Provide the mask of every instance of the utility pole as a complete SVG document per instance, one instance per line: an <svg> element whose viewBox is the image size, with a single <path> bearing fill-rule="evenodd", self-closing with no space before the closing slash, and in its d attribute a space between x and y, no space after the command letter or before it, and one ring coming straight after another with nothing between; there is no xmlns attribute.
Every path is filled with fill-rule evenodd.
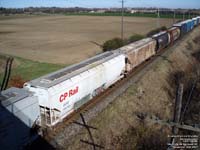
<svg viewBox="0 0 200 150"><path fill-rule="evenodd" d="M190 19L190 11L188 12L189 14L189 18L187 19Z"/></svg>
<svg viewBox="0 0 200 150"><path fill-rule="evenodd" d="M160 14L159 9L158 7L157 20L157 28L161 27L160 26Z"/></svg>
<svg viewBox="0 0 200 150"><path fill-rule="evenodd" d="M183 12L183 22L185 19L185 12Z"/></svg>
<svg viewBox="0 0 200 150"><path fill-rule="evenodd" d="M174 14L173 19L173 23L175 23L176 15L175 8L174 10Z"/></svg>
<svg viewBox="0 0 200 150"><path fill-rule="evenodd" d="M176 97L175 108L174 113L174 117L173 122L178 123L180 122L181 116L182 105L183 91L183 84L181 83L180 82L177 88ZM173 134L178 134L178 130L177 128L173 128L172 130Z"/></svg>
<svg viewBox="0 0 200 150"><path fill-rule="evenodd" d="M183 84L181 83L179 83L177 88L176 95L175 107L174 111L174 115L173 122L179 124L179 123L181 119L182 102L183 94ZM173 135L177 135L179 131L179 128L176 128L175 126L173 127L172 128L172 133ZM175 142L175 138L171 138L170 144L171 142L172 144L173 146Z"/></svg>
<svg viewBox="0 0 200 150"><path fill-rule="evenodd" d="M122 3L121 14L121 38L123 41L124 37L124 0L122 0L121 3Z"/></svg>

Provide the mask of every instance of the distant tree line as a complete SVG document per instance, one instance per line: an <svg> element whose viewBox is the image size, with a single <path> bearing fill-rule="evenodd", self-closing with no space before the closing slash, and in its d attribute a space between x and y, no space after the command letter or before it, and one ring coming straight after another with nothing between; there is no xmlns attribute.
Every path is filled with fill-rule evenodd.
<svg viewBox="0 0 200 150"><path fill-rule="evenodd" d="M36 7L20 8L4 8L0 7L0 14L22 14L27 13L31 14L36 13L45 13L52 14L57 13L55 14L60 13L68 13L72 12L70 13L81 12L86 12L91 11L91 9L85 8L76 7L72 8L67 8L51 7Z"/></svg>
<svg viewBox="0 0 200 150"><path fill-rule="evenodd" d="M84 13L90 12L92 11L97 12L100 10L104 10L105 13L119 13L121 12L121 8L89 8L75 7L69 8L51 7L37 7L19 8L6 8L0 7L0 14L25 14L44 13L50 14L69 13ZM125 8L125 13L130 13L132 9L133 10L137 10L137 13L144 13L142 14L148 13L153 13L155 14L157 10L157 8ZM194 9L187 10L181 9L176 9L176 14L183 14L183 11L185 14L190 13L196 15L200 14L200 10ZM173 10L164 8L160 8L160 14L173 14L174 12ZM153 11L151 12L151 10L155 10Z"/></svg>

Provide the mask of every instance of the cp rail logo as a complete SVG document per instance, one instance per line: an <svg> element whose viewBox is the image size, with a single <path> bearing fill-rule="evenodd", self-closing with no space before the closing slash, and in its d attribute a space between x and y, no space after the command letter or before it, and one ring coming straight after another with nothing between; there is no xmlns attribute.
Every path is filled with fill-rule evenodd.
<svg viewBox="0 0 200 150"><path fill-rule="evenodd" d="M65 93L61 95L59 99L61 103L62 102L65 101L67 98L72 96L78 93L79 89L78 85L75 89L72 89Z"/></svg>

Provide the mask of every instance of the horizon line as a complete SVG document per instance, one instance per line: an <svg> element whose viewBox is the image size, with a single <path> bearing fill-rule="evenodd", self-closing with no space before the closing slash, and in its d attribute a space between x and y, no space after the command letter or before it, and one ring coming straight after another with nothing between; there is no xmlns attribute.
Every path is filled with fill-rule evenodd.
<svg viewBox="0 0 200 150"><path fill-rule="evenodd" d="M33 8L78 8L93 9L105 9L118 8L122 8L120 7L82 7L78 6L70 7L65 7L51 6L34 6L20 7L1 7L0 5L0 8L11 9L18 9ZM163 7L123 7L126 8L153 8L168 9L184 9L193 10L191 9L196 10L200 10L200 8L180 8L176 7L178 8Z"/></svg>

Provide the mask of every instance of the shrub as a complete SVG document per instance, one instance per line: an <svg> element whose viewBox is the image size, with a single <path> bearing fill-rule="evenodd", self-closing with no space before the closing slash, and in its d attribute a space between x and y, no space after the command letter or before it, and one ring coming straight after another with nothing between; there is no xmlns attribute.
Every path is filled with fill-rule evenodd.
<svg viewBox="0 0 200 150"><path fill-rule="evenodd" d="M191 55L199 62L200 62L200 51L196 52Z"/></svg>
<svg viewBox="0 0 200 150"><path fill-rule="evenodd" d="M168 29L167 28L166 26L162 26L160 29L160 31L164 31Z"/></svg>
<svg viewBox="0 0 200 150"><path fill-rule="evenodd" d="M11 87L15 87L22 88L24 84L26 81L27 80L25 80L20 76L19 75L11 77L10 81L9 82L9 86Z"/></svg>
<svg viewBox="0 0 200 150"><path fill-rule="evenodd" d="M121 47L125 44L123 40L119 38L115 38L110 40L109 40L104 43L103 45L103 49L104 53L105 51L109 51L114 50Z"/></svg>
<svg viewBox="0 0 200 150"><path fill-rule="evenodd" d="M116 38L109 40L104 43L102 47L104 52L107 51L115 50L123 46L142 39L145 37L143 35L135 34L136 35L132 35L130 38L122 40L121 38Z"/></svg>
<svg viewBox="0 0 200 150"><path fill-rule="evenodd" d="M195 44L199 45L200 43L200 36L198 36L194 38L193 41Z"/></svg>
<svg viewBox="0 0 200 150"><path fill-rule="evenodd" d="M177 20L176 23L178 23L182 22L182 20Z"/></svg>
<svg viewBox="0 0 200 150"><path fill-rule="evenodd" d="M163 26L162 27L155 29L154 29L147 33L147 37L150 37L154 35L155 34L159 33L159 32L167 30L167 27Z"/></svg>
<svg viewBox="0 0 200 150"><path fill-rule="evenodd" d="M133 35L128 39L128 43L130 43L143 39L145 36L137 34L134 35Z"/></svg>

